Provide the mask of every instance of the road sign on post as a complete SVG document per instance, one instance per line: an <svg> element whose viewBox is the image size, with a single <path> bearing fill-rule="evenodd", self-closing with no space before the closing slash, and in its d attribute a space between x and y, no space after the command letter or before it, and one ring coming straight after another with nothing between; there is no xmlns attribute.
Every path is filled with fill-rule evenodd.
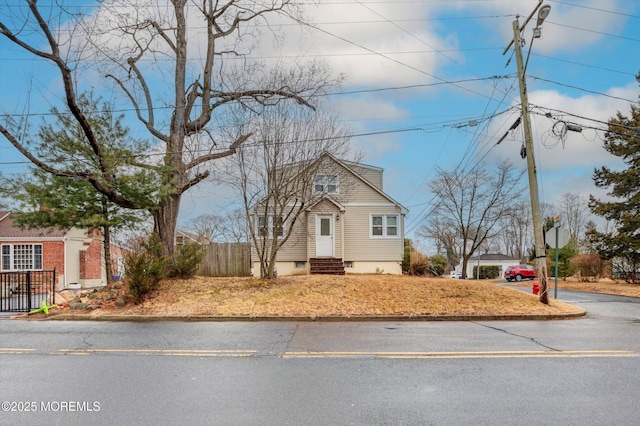
<svg viewBox="0 0 640 426"><path fill-rule="evenodd" d="M567 245L570 239L570 234L563 228L559 227L555 227L547 231L545 235L546 243L551 247L561 248Z"/></svg>
<svg viewBox="0 0 640 426"><path fill-rule="evenodd" d="M554 290L554 298L558 299L557 298L558 276L558 261L559 249L567 245L570 239L570 236L567 231L561 228L561 223L560 216L556 216L554 219L554 228L547 231L545 235L546 243L550 245L555 247L555 270L554 279L555 283Z"/></svg>

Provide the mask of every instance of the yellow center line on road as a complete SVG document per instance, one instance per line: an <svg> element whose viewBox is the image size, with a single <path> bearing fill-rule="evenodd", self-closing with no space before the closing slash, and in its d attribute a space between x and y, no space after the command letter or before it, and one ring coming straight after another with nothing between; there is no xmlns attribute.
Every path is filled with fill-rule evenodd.
<svg viewBox="0 0 640 426"><path fill-rule="evenodd" d="M640 353L628 350L575 350L559 351L555 350L535 351L479 351L457 352L411 352L351 351L288 351L280 353L260 354L258 350L206 350L184 349L60 349L48 352L40 352L33 348L0 348L0 355L7 354L21 355L32 354L67 355L87 356L92 355L118 355L151 356L198 357L276 357L290 359L330 358L360 358L383 359L480 359L503 358L567 358L612 357L639 357Z"/></svg>
<svg viewBox="0 0 640 426"><path fill-rule="evenodd" d="M88 349L84 350L70 349L61 349L57 351L58 354L73 355L113 354L125 354L149 356L180 356L203 357L248 357L257 356L258 351L254 350L197 350L165 349Z"/></svg>
<svg viewBox="0 0 640 426"><path fill-rule="evenodd" d="M26 348L0 348L0 354L17 354L28 353L36 351L36 349Z"/></svg>
<svg viewBox="0 0 640 426"><path fill-rule="evenodd" d="M624 350L558 351L549 350L547 351L494 351L472 352L335 352L331 351L325 352L284 352L283 358L365 358L396 359L459 359L502 358L574 358L597 357L635 357L640 355L636 352Z"/></svg>

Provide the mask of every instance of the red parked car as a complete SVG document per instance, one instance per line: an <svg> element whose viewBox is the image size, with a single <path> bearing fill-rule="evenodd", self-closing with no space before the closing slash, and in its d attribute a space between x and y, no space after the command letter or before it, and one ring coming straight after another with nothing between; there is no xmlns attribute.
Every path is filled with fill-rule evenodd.
<svg viewBox="0 0 640 426"><path fill-rule="evenodd" d="M536 271L534 267L529 265L516 265L507 267L504 273L504 278L508 281L514 280L519 282L523 279L529 279L533 280L536 276Z"/></svg>

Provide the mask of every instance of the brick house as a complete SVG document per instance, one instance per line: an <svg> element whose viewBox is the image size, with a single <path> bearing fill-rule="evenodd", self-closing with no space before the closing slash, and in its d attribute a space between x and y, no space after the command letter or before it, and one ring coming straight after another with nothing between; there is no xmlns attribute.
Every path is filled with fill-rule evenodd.
<svg viewBox="0 0 640 426"><path fill-rule="evenodd" d="M56 270L56 289L60 290L74 287L88 288L106 285L106 269L103 257L103 239L100 231L76 228L66 229L46 229L40 228L22 229L14 224L11 217L11 212L0 211L0 272L6 272L24 270Z"/></svg>

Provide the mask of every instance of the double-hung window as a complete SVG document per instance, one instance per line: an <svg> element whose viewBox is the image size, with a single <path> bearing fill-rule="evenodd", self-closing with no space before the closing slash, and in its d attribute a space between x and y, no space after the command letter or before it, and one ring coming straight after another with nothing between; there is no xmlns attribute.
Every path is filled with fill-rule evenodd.
<svg viewBox="0 0 640 426"><path fill-rule="evenodd" d="M283 237L285 229L284 219L282 216L278 217L272 216L257 216L257 235L264 237L273 238L274 235L278 237Z"/></svg>
<svg viewBox="0 0 640 426"><path fill-rule="evenodd" d="M43 249L41 244L6 244L1 246L1 260L2 270L42 270L43 266Z"/></svg>
<svg viewBox="0 0 640 426"><path fill-rule="evenodd" d="M11 246L9 245L2 245L2 270L11 270Z"/></svg>
<svg viewBox="0 0 640 426"><path fill-rule="evenodd" d="M371 215L370 237L375 238L399 238L400 234L399 227L399 215Z"/></svg>
<svg viewBox="0 0 640 426"><path fill-rule="evenodd" d="M314 193L327 193L334 194L339 192L339 180L338 176L334 175L317 175L314 179Z"/></svg>

